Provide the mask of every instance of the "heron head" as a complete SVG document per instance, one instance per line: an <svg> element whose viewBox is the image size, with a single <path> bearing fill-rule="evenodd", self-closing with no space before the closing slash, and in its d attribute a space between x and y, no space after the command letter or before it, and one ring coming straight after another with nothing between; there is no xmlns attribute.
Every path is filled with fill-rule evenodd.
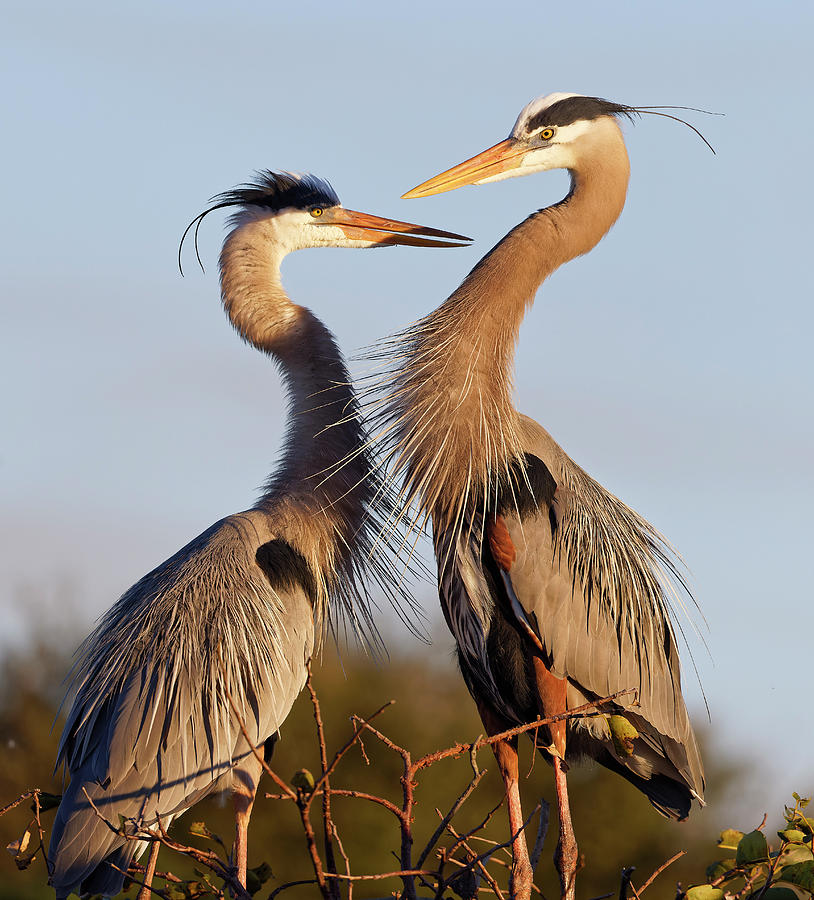
<svg viewBox="0 0 814 900"><path fill-rule="evenodd" d="M621 116L631 118L638 114L635 108L598 98L566 93L553 93L534 99L521 111L508 138L467 160L437 175L405 194L403 198L417 198L447 191L466 185L478 185L552 169L574 169L588 149L621 139L615 120Z"/></svg>
<svg viewBox="0 0 814 900"><path fill-rule="evenodd" d="M325 246L362 248L398 245L433 247L454 247L467 245L471 238L453 233L345 209L332 186L326 181L313 175L263 170L255 174L255 180L213 197L211 206L192 221L185 231L179 247L179 267L181 247L188 233L194 227L196 254L198 229L204 217L217 209L234 208L229 224L235 229L257 222L267 223L269 237L286 253L300 249Z"/></svg>

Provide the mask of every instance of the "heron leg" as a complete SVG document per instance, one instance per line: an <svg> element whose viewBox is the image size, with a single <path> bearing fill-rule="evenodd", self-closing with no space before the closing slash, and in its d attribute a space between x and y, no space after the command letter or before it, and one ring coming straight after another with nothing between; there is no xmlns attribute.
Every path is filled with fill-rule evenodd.
<svg viewBox="0 0 814 900"><path fill-rule="evenodd" d="M511 739L498 741L492 747L505 787L511 836L512 864L510 879L510 896L515 900L530 900L533 875L527 846L519 787L519 769L517 749L517 737ZM478 709L487 732L491 735L506 730L505 724L489 709L478 702Z"/></svg>
<svg viewBox="0 0 814 900"><path fill-rule="evenodd" d="M150 900L152 893L151 887L156 868L158 855L160 846L160 842L156 840L151 843L149 855L142 886L136 900Z"/></svg>
<svg viewBox="0 0 814 900"><path fill-rule="evenodd" d="M566 749L566 720L548 725L552 745L546 749L553 763L559 822L559 838L554 858L560 879L562 900L573 900L575 893L575 880L578 858L578 850L571 819L567 788L565 753ZM541 658L533 657L541 714L546 717L563 713L567 708L567 680L558 678L549 670Z"/></svg>
<svg viewBox="0 0 814 900"><path fill-rule="evenodd" d="M236 869L237 879L242 887L246 888L248 827L261 772L260 763L251 755L233 770L232 796L235 815L235 838L232 853L232 864Z"/></svg>
<svg viewBox="0 0 814 900"><path fill-rule="evenodd" d="M566 768L564 761L554 756L553 762L560 829L559 839L555 853L554 858L560 877L562 900L574 900L575 894L575 879L578 861L578 848L573 829L571 818L567 787Z"/></svg>

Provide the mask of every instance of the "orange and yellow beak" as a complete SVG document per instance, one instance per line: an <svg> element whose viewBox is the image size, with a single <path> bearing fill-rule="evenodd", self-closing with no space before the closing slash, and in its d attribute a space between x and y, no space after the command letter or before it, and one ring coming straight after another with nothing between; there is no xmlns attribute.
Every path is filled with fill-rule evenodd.
<svg viewBox="0 0 814 900"><path fill-rule="evenodd" d="M435 176L404 194L401 199L420 198L452 190L467 185L476 184L487 178L491 178L504 172L520 166L528 147L513 138L508 138L483 151L477 155Z"/></svg>
<svg viewBox="0 0 814 900"><path fill-rule="evenodd" d="M338 206L325 211L316 224L334 225L340 227L348 238L385 245L404 245L422 247L460 247L469 245L471 238L458 234L414 224L382 218L374 215L346 209Z"/></svg>

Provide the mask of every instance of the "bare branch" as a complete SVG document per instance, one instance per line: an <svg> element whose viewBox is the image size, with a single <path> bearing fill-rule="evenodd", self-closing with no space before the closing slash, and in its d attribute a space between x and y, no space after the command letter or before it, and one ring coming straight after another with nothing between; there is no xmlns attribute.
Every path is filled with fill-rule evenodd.
<svg viewBox="0 0 814 900"><path fill-rule="evenodd" d="M25 792L16 799L0 809L0 816L1 816L10 811L22 803L41 792L39 788L36 788Z"/></svg>
<svg viewBox="0 0 814 900"><path fill-rule="evenodd" d="M478 785L486 773L486 770L480 771L476 770L476 774L464 791L454 802L445 816L438 811L441 821L438 827L430 838L418 859L416 865L421 867L434 847L448 825L474 790Z"/></svg>
<svg viewBox="0 0 814 900"><path fill-rule="evenodd" d="M336 863L333 844L335 830L331 815L331 792L328 771L327 752L320 706L312 681L311 660L306 664L307 672L306 686L309 692L315 719L320 757L321 775L320 782L323 787L322 794L322 806L323 828L326 862L326 867L329 873L336 873ZM339 885L330 881L329 886L332 900L340 900ZM309 808L314 796L313 792L307 801Z"/></svg>
<svg viewBox="0 0 814 900"><path fill-rule="evenodd" d="M681 850L657 868L645 882L637 893L642 894L652 883L666 868L686 854L686 851Z"/></svg>
<svg viewBox="0 0 814 900"><path fill-rule="evenodd" d="M467 851L469 855L468 863L471 860L477 860L476 866L498 899L499 900L504 900L504 896L497 883L486 867L485 862L478 859L478 854L471 848L466 839L461 837L456 831L451 824L447 824L446 829L456 839L456 843L461 844Z"/></svg>

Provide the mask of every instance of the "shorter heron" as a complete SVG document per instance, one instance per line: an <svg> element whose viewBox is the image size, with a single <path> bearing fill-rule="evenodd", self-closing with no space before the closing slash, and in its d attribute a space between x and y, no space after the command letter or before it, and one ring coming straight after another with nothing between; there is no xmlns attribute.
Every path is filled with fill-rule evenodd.
<svg viewBox="0 0 814 900"><path fill-rule="evenodd" d="M221 519L131 587L106 614L81 647L72 677L76 695L63 731L56 764L66 763L71 778L57 813L48 852L57 899L72 893L114 895L120 891L129 863L146 845L134 838L140 828L171 820L214 791L232 789L236 826L233 860L240 883L246 885L247 828L262 767L251 748L263 748L268 759L281 725L305 681L307 664L326 627L342 616L361 634L376 639L362 576L370 573L397 600L387 567L368 552L388 503L365 451L365 431L343 358L330 331L311 311L290 301L281 283L280 264L288 252L309 247L460 246L467 237L344 209L332 187L320 178L263 171L254 182L218 196L184 233L217 208L235 209L220 258L222 300L230 320L243 339L273 358L281 371L289 397L289 425L280 462L252 509ZM145 883L152 881L158 842L152 844ZM239 465L241 444L255 437L234 435L234 457Z"/></svg>

